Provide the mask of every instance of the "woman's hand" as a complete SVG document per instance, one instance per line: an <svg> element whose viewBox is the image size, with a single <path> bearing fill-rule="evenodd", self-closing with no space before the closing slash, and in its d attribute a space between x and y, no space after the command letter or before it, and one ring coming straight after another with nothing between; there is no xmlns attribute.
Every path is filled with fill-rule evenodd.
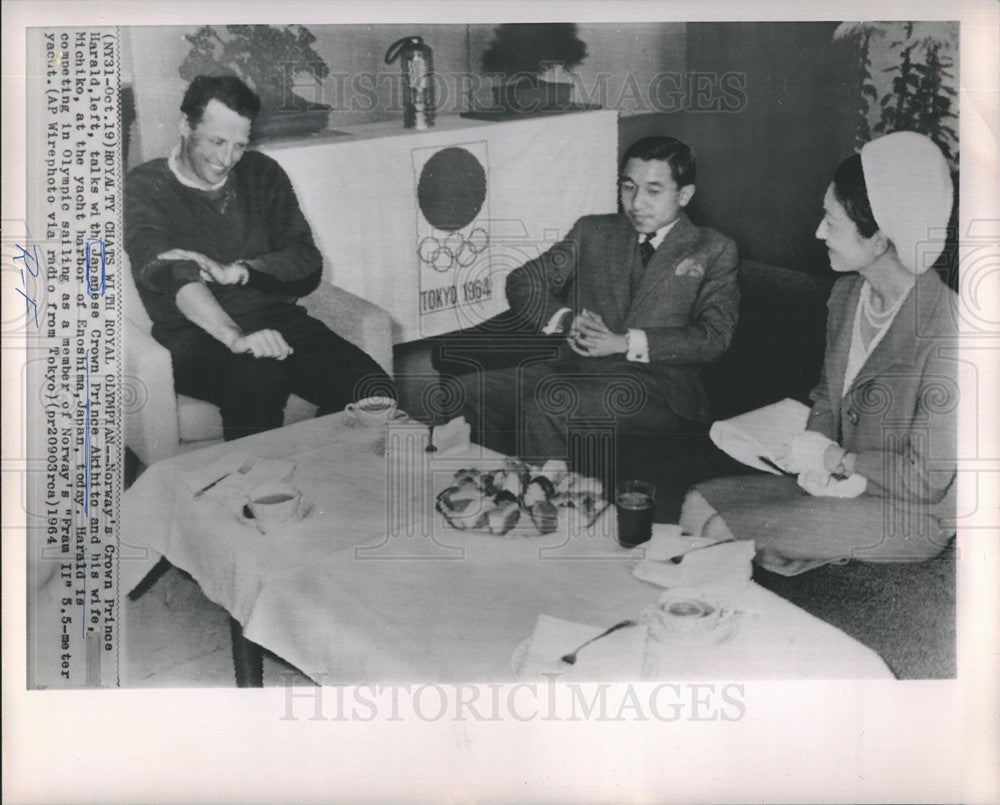
<svg viewBox="0 0 1000 805"><path fill-rule="evenodd" d="M830 448L834 448L838 456L844 451L835 442L818 432L806 430L798 434L793 438L786 455L777 462L786 470L798 474L804 473L813 476L829 475L836 466L827 468L827 453Z"/></svg>

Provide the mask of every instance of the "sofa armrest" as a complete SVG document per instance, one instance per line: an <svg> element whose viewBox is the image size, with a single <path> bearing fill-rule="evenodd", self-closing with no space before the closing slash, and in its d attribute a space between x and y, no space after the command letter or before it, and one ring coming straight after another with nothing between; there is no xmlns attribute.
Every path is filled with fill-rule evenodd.
<svg viewBox="0 0 1000 805"><path fill-rule="evenodd" d="M169 351L155 341L152 336L138 325L126 318L124 338L122 385L123 426L126 446L130 447L147 467L158 460L176 455L179 441L177 402L173 381L172 363Z"/></svg>
<svg viewBox="0 0 1000 805"><path fill-rule="evenodd" d="M323 322L333 331L368 354L392 377L393 371L393 357L391 333L392 320L388 312L376 305L350 292L322 281L315 291L299 301L309 314Z"/></svg>

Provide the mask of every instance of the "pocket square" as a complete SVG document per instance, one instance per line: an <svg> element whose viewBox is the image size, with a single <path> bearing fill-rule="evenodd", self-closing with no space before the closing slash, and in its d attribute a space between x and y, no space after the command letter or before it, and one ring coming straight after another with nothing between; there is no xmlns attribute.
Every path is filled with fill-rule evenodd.
<svg viewBox="0 0 1000 805"><path fill-rule="evenodd" d="M679 264L675 270L675 275L680 276L703 277L705 273L705 265L694 258L687 258Z"/></svg>

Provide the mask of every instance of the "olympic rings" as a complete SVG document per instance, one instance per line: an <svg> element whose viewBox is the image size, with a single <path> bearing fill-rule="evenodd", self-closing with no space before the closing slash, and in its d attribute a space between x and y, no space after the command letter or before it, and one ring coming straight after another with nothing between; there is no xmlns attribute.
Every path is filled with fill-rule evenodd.
<svg viewBox="0 0 1000 805"><path fill-rule="evenodd" d="M451 232L442 240L435 236L424 237L418 244L416 253L422 263L429 265L437 271L444 272L453 268L456 263L462 267L470 266L478 255L487 249L489 242L489 234L483 227L475 227L466 236L457 231Z"/></svg>

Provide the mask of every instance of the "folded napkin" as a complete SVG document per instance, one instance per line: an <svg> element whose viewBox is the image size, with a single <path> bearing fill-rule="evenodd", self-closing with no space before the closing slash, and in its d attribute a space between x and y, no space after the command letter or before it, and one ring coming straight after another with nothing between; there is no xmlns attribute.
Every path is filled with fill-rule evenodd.
<svg viewBox="0 0 1000 805"><path fill-rule="evenodd" d="M650 540L640 546L638 550L642 552L643 558L660 561L665 561L675 556L682 555L695 548L700 548L718 543L720 540L707 537L694 536L683 531L681 525L667 524L654 524L652 528L652 535Z"/></svg>
<svg viewBox="0 0 1000 805"><path fill-rule="evenodd" d="M181 473L180 478L193 495L214 482L218 482L205 492L205 496L229 496L235 494L244 495L264 483L288 481L296 467L295 463L278 459L256 457L247 453L238 452L228 453L209 465ZM249 470L243 474L239 471L245 464L249 465Z"/></svg>
<svg viewBox="0 0 1000 805"><path fill-rule="evenodd" d="M636 563L632 574L637 578L666 588L681 587L706 587L718 589L740 589L749 584L752 572L752 560L755 554L755 543L751 541L732 541L701 548L685 553L679 564L649 557L650 549L646 553L647 557ZM678 552L653 545L652 554L667 559L666 553L674 557Z"/></svg>
<svg viewBox="0 0 1000 805"><path fill-rule="evenodd" d="M779 474L777 470L760 460L762 456L771 460L784 455L794 436L804 430L808 419L809 408L800 402L787 398L779 402L712 424L709 437L724 452L744 464L774 474Z"/></svg>
<svg viewBox="0 0 1000 805"><path fill-rule="evenodd" d="M519 679L535 679L546 673L560 673L560 679L572 679L584 681L633 681L641 678L645 661L647 630L644 624L619 629L578 651L576 663L571 665L561 661L561 657L576 650L585 642L607 630L612 624L593 626L566 621L542 614L538 618L535 629L522 662L514 669Z"/></svg>
<svg viewBox="0 0 1000 805"><path fill-rule="evenodd" d="M812 496L847 498L857 497L866 491L867 485L867 478L857 473L853 474L847 478L838 480L829 474L818 476L807 473L799 473L797 484Z"/></svg>
<svg viewBox="0 0 1000 805"><path fill-rule="evenodd" d="M434 428L434 445L438 448L437 452L438 456L465 454L469 450L471 442L471 428L463 416L459 416L445 424Z"/></svg>

